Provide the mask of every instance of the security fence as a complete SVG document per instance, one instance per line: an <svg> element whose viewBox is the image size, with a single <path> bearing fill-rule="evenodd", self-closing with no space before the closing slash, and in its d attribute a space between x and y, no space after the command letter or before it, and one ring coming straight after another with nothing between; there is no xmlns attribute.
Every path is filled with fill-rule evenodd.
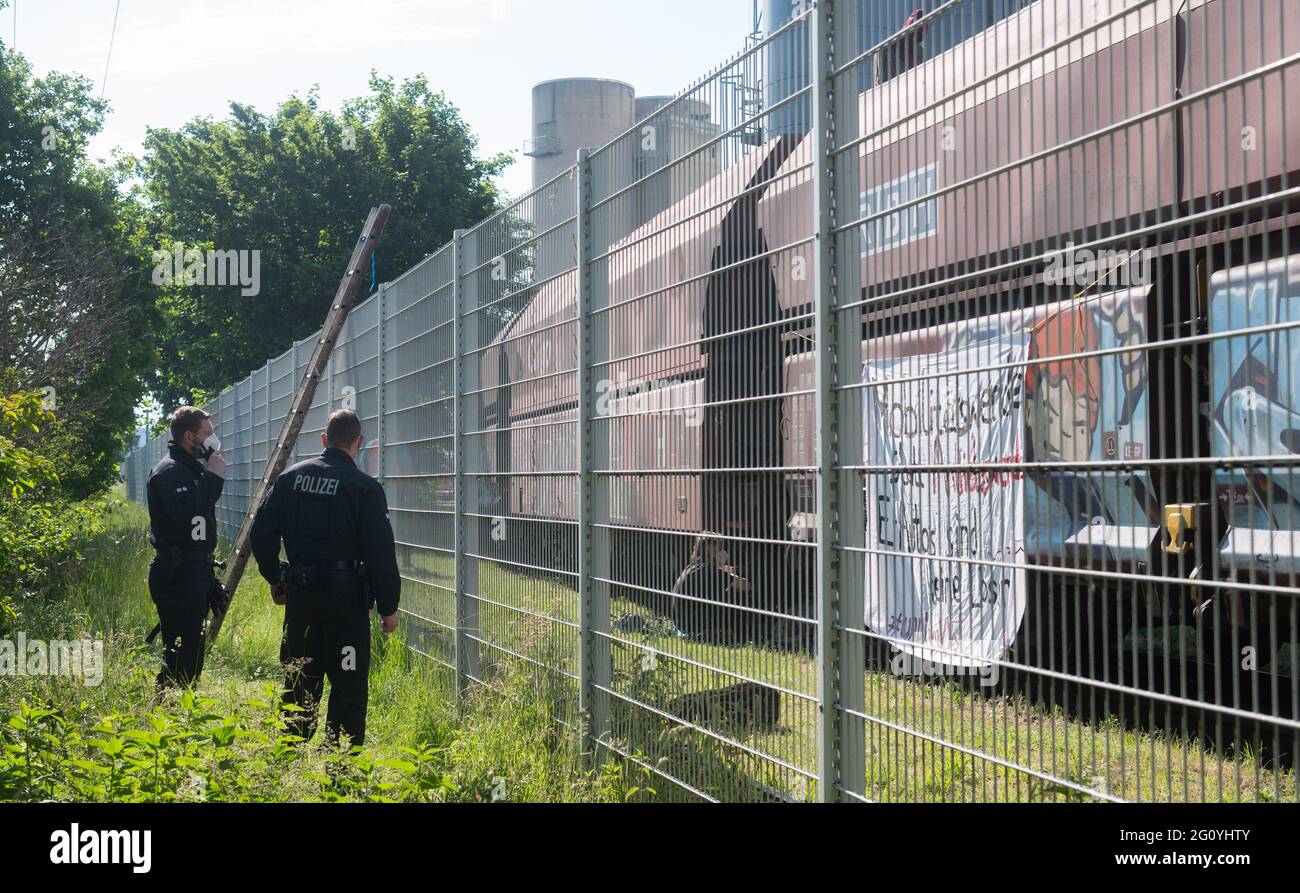
<svg viewBox="0 0 1300 893"><path fill-rule="evenodd" d="M1300 495L1295 476L1300 450L1300 157L1300 117L1287 111L1300 91L1300 19L1289 0L989 0L824 2L792 8L788 19L608 146L579 152L575 166L455 239L353 310L296 449L312 456L330 408L356 407L369 438L360 463L385 484L397 536L410 643L460 686L494 684L505 667L526 668L592 750L641 768L663 799L928 801L1297 800L1293 760L1300 749ZM307 338L211 404L230 462L220 518L225 541L234 536L314 342ZM155 441L126 459L127 490L137 501L163 445Z"/></svg>

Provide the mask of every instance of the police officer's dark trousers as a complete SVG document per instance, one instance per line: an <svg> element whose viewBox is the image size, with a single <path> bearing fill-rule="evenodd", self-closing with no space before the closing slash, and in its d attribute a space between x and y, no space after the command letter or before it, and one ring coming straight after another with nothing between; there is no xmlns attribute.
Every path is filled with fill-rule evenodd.
<svg viewBox="0 0 1300 893"><path fill-rule="evenodd" d="M310 585L286 585L285 627L280 658L286 669L286 704L294 706L285 713L290 732L309 741L317 725L317 713L326 677L331 683L326 729L329 740L337 743L340 733L347 735L354 746L364 743L370 652L369 598L356 571L325 570L315 574Z"/></svg>
<svg viewBox="0 0 1300 893"><path fill-rule="evenodd" d="M149 590L158 612L164 648L164 665L155 682L159 688L196 684L202 671L205 654L203 628L209 609L209 596L214 578L211 563L205 559L184 557L160 550L149 566Z"/></svg>

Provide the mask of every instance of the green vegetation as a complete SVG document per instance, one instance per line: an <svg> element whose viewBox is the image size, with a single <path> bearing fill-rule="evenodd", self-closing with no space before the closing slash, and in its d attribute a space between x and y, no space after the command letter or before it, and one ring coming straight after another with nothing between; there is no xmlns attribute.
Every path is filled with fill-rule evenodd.
<svg viewBox="0 0 1300 893"><path fill-rule="evenodd" d="M196 118L176 129L149 129L141 156L117 155L105 165L89 153L110 109L88 78L52 72L39 77L24 55L0 43L0 297L0 396L52 389L58 413L43 426L41 438L60 466L60 488L73 501L97 497L114 484L124 444L142 415L186 403L200 403L319 327L369 208L387 201L395 211L376 252L376 282L394 278L450 239L455 229L477 223L501 204L493 179L511 160L509 155L479 157L476 138L451 100L419 74L401 82L375 74L336 110L321 108L315 87L289 97L269 114L232 100L226 119ZM252 276L256 251L256 295L249 282L233 281L229 260L246 261L234 277Z"/></svg>
<svg viewBox="0 0 1300 893"><path fill-rule="evenodd" d="M1106 720L1090 721L1067 709L1063 686L1045 700L1027 695L1021 681L991 694L951 681L924 682L871 668L864 675L863 765L866 798L878 801L973 802L1076 802L1109 798L1163 802L1294 802L1298 796L1294 771L1261 752L1241 729L1205 710L1186 721L1222 742L1242 740L1240 747L1219 746L1185 731L1181 721L1163 724L1166 730L1128 727L1112 714L1135 712L1133 700L1091 693ZM612 745L652 767L660 799L705 796L721 800L812 799L816 792L816 662L808 653L747 644L721 645L681 638L644 607L617 596L610 601L610 618L624 617L610 647L612 687L623 698L608 697ZM560 575L519 575L482 560L476 565L480 637L493 645L478 648L484 666L511 666L510 652L529 656L539 664L567 669L578 666L577 594ZM439 586L411 587L421 615L448 625L452 619L449 591L450 560L431 553L419 557L404 573ZM729 699L719 694L748 679L768 688L779 702L779 713L743 691ZM1288 732L1276 743L1268 731L1264 743L1295 746ZM670 720L664 713L690 719L704 730ZM429 643L432 654L447 641L436 637Z"/></svg>
<svg viewBox="0 0 1300 893"><path fill-rule="evenodd" d="M155 290L160 321L157 333L160 364L151 389L165 405L198 400L235 382L319 326L369 208L387 201L395 210L376 251L375 282L394 279L450 239L455 229L476 223L497 209L499 198L491 180L510 162L509 156L477 157L477 140L451 101L419 75L399 84L371 72L367 95L346 101L337 112L321 107L316 89L285 99L271 115L233 101L226 119L197 118L176 129L151 129L139 165L149 248L170 250L176 242L201 250L260 250L260 292L249 297L238 286L166 284Z"/></svg>
<svg viewBox="0 0 1300 893"><path fill-rule="evenodd" d="M636 783L612 762L588 774L576 739L553 720L564 713L574 729L573 704L557 687L540 685L524 667L494 667L489 682L460 696L446 673L393 639L376 638L369 745L360 755L342 755L286 741L278 710L280 614L255 575L248 574L198 691L156 701L151 683L158 655L140 643L155 616L144 585L147 555L141 512L109 496L126 440L150 397L165 405L201 401L317 326L368 207L387 200L396 211L377 253L377 278L391 278L500 204L492 180L510 157L478 157L475 138L450 100L419 75L400 83L372 74L364 94L333 110L321 108L315 91L289 97L268 115L234 102L225 120L196 119L175 130L150 130L142 157L95 163L88 151L109 110L87 78L52 73L39 77L23 55L0 43L0 151L6 174L0 190L0 561L0 638L100 639L105 645L105 680L94 686L65 678L0 675L0 797L116 799L441 799L620 800L650 796L639 769ZM157 253L178 243L192 249L261 251L259 295L241 295L241 282L198 284L156 274Z"/></svg>
<svg viewBox="0 0 1300 893"><path fill-rule="evenodd" d="M400 638L375 637L367 747L351 754L286 737L278 706L280 612L256 575L247 575L197 691L154 699L157 654L141 642L155 615L143 585L149 551L139 508L119 505L107 511L96 531L72 543L79 556L47 574L37 596L19 602L21 627L29 638L99 638L105 643L104 682L96 687L65 678L0 676L0 799L191 800L603 801L699 799L739 800L810 799L815 796L815 662L806 654L747 645L725 646L683 639L644 608L615 597L611 613L645 618L610 643L612 695L603 700L611 730L597 770L586 772L577 737L575 595L555 578L516 575L484 562L479 569L479 645L472 673L483 681L458 702L449 670L450 638L432 621L450 620L450 596L434 586L409 585L406 606L415 616ZM935 802L1092 800L1088 790L1123 799L1166 801L1294 801L1295 776L1249 746L1225 753L1193 736L1127 728L1114 718L1091 723L1057 706L1049 709L1021 695L986 695L949 682L928 684L868 671L864 752L867 798ZM779 716L766 715L752 702L716 698L740 676L778 690ZM430 553L405 569L418 580L445 577L445 561Z"/></svg>
<svg viewBox="0 0 1300 893"><path fill-rule="evenodd" d="M554 722L555 696L523 673L503 672L492 687L472 691L459 706L443 675L396 638L375 637L367 746L348 754L319 743L297 744L285 734L278 707L280 614L261 581L247 574L197 690L155 699L153 685L159 657L141 642L155 615L143 584L149 552L139 508L114 508L100 531L81 544L82 558L49 574L39 598L22 605L22 627L28 638L100 639L104 642L104 681L96 687L70 678L0 676L0 799L250 801L383 800L414 801L623 801L654 796L642 771L626 772L612 762L587 772L575 738Z"/></svg>
<svg viewBox="0 0 1300 893"><path fill-rule="evenodd" d="M108 500L73 501L67 495L58 460L68 456L41 439L44 430L54 422L54 417L42 408L41 400L34 392L0 396L0 635L16 619L21 603L37 594L53 567L77 559L77 546L88 534L98 531Z"/></svg>
<svg viewBox="0 0 1300 893"><path fill-rule="evenodd" d="M87 146L101 127L106 110L88 79L52 73L38 78L23 56L0 45L0 153L4 174L0 179L0 372L0 398L31 391L48 394L58 413L41 424L41 451L58 465L60 494L74 501L101 495L116 479L123 437L132 426L144 376L152 365L153 296L148 287L148 254L139 244L140 207L123 190L129 173L123 164L103 168L87 161Z"/></svg>

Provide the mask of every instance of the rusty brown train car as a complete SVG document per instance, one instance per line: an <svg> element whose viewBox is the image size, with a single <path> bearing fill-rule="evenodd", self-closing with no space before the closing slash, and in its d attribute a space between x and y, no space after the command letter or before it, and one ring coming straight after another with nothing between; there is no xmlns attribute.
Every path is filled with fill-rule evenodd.
<svg viewBox="0 0 1300 893"><path fill-rule="evenodd" d="M1267 641L1263 660L1275 670L1300 657L1293 601L1284 591L1300 582L1300 497L1288 470L1300 447L1300 228L1300 117L1286 108L1300 93L1300 72L1286 60L1300 51L1300 26L1278 30L1288 0L1156 0L1117 15L1114 5L1035 0L958 44L865 85L856 108L859 210L850 265L860 298L849 309L860 326L863 424L893 424L877 387L902 360L917 362L916 389L1007 344L1024 421L1000 469L970 469L962 485L989 486L996 473L1024 477L1023 554L1014 559L1030 580L1002 645L1032 665L1102 675L1161 645L1151 631L1193 629L1204 616L1218 617L1210 635L1228 643ZM624 597L662 606L700 534L721 538L755 583L755 598L772 618L813 617L813 354L808 351L812 323L813 140L796 132L771 134L743 158L626 236L610 252L602 318L613 361L597 389L608 477L612 572ZM577 330L573 272L544 283L481 356L479 376L490 399L481 465L493 474L494 510L538 556L573 551L578 493L571 471L577 427ZM872 464L865 445L864 542L873 543ZM771 623L755 635L808 646L788 623ZM882 573L911 558L881 549L866 559ZM886 631L888 610L870 604L865 626ZM1206 681L1161 677L1143 683L1177 690ZM555 567L555 559L514 558L521 569ZM900 405L897 426L923 426ZM1080 667L1083 655L1106 654L1098 666Z"/></svg>

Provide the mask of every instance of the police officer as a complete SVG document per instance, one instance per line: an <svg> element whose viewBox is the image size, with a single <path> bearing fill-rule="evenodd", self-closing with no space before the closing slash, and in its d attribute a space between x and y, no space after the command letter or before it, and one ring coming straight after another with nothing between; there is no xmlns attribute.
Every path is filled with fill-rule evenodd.
<svg viewBox="0 0 1300 893"><path fill-rule="evenodd" d="M194 684L199 680L204 658L203 625L220 584L215 580L213 557L217 540L215 506L223 491L225 464L209 413L194 406L179 407L171 416L168 455L153 468L147 483L147 501L151 527L150 540L157 552L149 567L148 585L159 616L159 626L164 640L164 665L157 678L158 689Z"/></svg>
<svg viewBox="0 0 1300 893"><path fill-rule="evenodd" d="M364 743L370 655L369 605L376 603L385 634L396 630L401 581L384 490L378 482L357 468L356 459L365 442L357 413L342 409L330 415L322 439L322 456L293 465L281 474L258 507L251 533L252 550L261 573L271 586L274 601L286 608L281 658L286 668L286 702L296 708L285 711L291 730L304 739L312 738L325 677L330 678L331 690L326 732L335 743L342 731L355 746ZM279 559L282 542L289 564L282 569Z"/></svg>

